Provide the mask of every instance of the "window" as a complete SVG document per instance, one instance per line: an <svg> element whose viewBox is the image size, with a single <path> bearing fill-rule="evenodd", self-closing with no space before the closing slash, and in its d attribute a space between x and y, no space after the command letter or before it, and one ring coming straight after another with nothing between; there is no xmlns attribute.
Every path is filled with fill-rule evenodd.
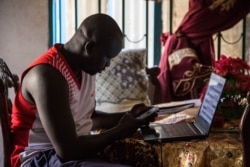
<svg viewBox="0 0 250 167"><path fill-rule="evenodd" d="M51 24L52 30L51 37L51 44L59 42L63 43L71 37L83 19L91 14L97 13L99 12L108 14L116 20L124 34L125 44L125 48L147 48L147 65L150 67L158 64L163 50L160 40L160 36L162 32L168 32L173 33L179 25L183 17L188 10L189 0L162 0L158 3L151 0L78 0L50 0L51 8ZM250 53L248 46L250 42L250 34L245 28L249 26L250 20L250 14L245 19L241 21L233 27L226 31L214 35L214 41L215 51L217 58L222 54L234 56L238 56L249 61Z"/></svg>
<svg viewBox="0 0 250 167"><path fill-rule="evenodd" d="M70 39L73 34L84 18L92 14L101 12L109 15L115 19L122 30L124 34L125 44L125 48L147 48L147 62L148 66L158 65L160 54L160 45L159 35L156 35L156 41L155 38L155 31L161 33L161 26L157 27L159 29L155 30L155 13L157 13L161 17L161 13L155 11L156 3L152 1L138 0L73 0L52 0L52 21L51 21L53 29L52 32L52 44L60 42L63 43Z"/></svg>

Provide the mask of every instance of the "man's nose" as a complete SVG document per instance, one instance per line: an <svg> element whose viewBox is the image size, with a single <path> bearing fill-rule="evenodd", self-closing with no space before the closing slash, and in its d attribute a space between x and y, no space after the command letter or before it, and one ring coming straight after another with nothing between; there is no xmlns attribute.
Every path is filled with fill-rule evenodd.
<svg viewBox="0 0 250 167"><path fill-rule="evenodd" d="M106 66L107 67L111 66L110 65L110 61L107 61Z"/></svg>

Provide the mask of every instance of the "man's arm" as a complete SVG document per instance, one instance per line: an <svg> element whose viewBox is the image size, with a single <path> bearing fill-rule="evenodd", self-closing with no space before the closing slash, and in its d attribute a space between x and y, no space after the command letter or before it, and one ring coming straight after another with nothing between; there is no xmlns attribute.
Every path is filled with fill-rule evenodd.
<svg viewBox="0 0 250 167"><path fill-rule="evenodd" d="M124 114L126 114L126 112L108 113L107 113L100 111L95 111L92 116L93 124L92 130L104 129L108 129L114 127L119 121ZM144 103L140 103L135 105L134 105L130 111L127 111L127 112L132 114L135 118L136 117L141 114L145 112L151 108L151 106L145 106L145 104Z"/></svg>
<svg viewBox="0 0 250 167"><path fill-rule="evenodd" d="M124 112L118 113L107 113L100 111L95 111L92 116L93 124L92 130L104 129L108 129L113 127L118 123L121 118L125 113Z"/></svg>
<svg viewBox="0 0 250 167"><path fill-rule="evenodd" d="M140 127L142 123L135 118L132 114L125 114L120 120L121 116L117 116L117 120L118 124L114 127L98 135L91 135L77 136L74 121L71 112L69 104L69 92L68 85L65 79L59 71L48 65L39 65L32 68L26 75L23 80L22 91L24 97L29 101L36 104L39 115L43 126L52 144L55 149L58 156L63 160L81 159L90 156L91 154L95 154L102 149L116 140L131 135Z"/></svg>

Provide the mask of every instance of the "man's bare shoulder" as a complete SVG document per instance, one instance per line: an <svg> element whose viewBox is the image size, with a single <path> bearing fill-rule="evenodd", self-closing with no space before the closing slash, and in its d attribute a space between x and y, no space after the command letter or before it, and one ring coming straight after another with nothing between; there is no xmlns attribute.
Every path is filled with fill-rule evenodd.
<svg viewBox="0 0 250 167"><path fill-rule="evenodd" d="M51 66L47 64L41 64L33 67L27 72L23 79L21 89L22 89L22 93L26 99L30 101L32 99L36 98L36 96L40 97L39 93L40 94L42 94L45 96L51 96L52 93L56 90L63 92L63 91L67 91L68 88L67 83L65 79L61 73L58 70Z"/></svg>
<svg viewBox="0 0 250 167"><path fill-rule="evenodd" d="M39 64L41 65L37 65L30 69L26 74L23 79L23 84L26 84L31 83L36 85L45 84L45 85L50 84L60 83L65 79L61 73L55 68L47 64ZM29 82L25 82L25 80L27 81Z"/></svg>

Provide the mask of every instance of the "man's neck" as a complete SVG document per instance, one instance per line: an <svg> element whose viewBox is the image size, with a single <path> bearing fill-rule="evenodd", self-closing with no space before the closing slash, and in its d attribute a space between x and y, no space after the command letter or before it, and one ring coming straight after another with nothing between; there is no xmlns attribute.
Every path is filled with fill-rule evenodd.
<svg viewBox="0 0 250 167"><path fill-rule="evenodd" d="M81 70L82 69L78 68L79 67L77 59L75 59L76 56L66 49L65 50L65 46L63 44L59 50L60 52L63 56L67 62L74 73L76 77L81 77Z"/></svg>

